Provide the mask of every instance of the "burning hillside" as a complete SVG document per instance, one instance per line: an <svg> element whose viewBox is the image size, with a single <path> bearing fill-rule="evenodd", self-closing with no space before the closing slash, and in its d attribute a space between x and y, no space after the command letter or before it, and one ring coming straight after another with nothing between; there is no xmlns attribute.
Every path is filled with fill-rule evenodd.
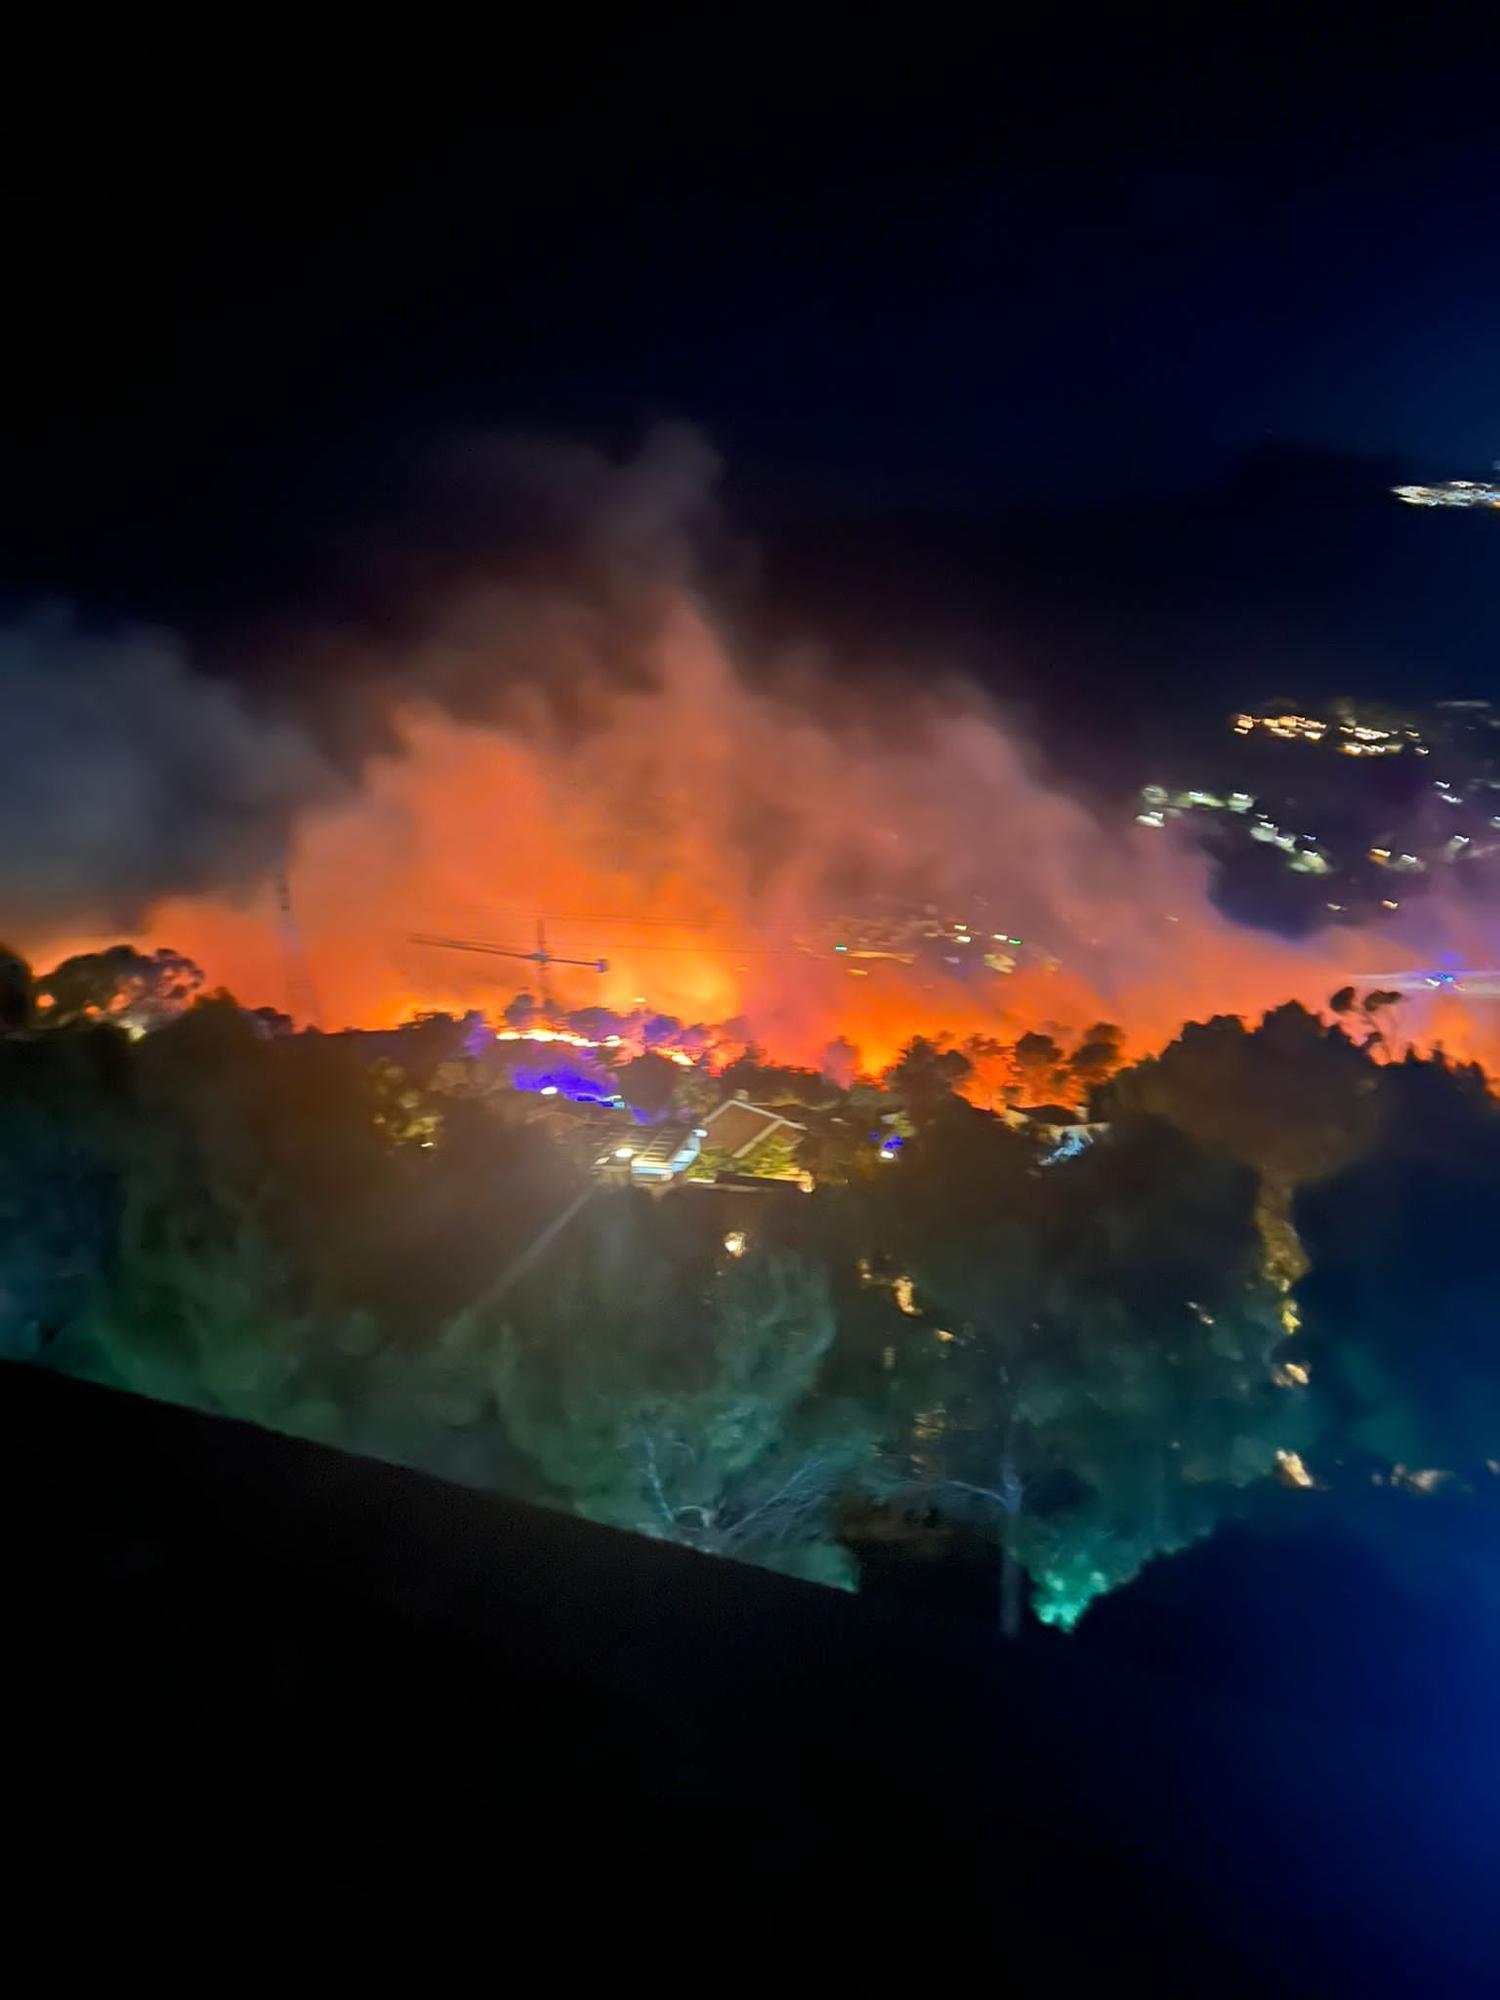
<svg viewBox="0 0 1500 2000"><path fill-rule="evenodd" d="M398 747L372 760L358 795L302 819L291 869L298 919L327 1024L390 1025L420 1009L478 1006L496 1012L538 977L524 961L542 917L549 954L607 965L548 968L559 1005L672 1015L687 1023L730 1024L788 1060L815 1061L841 1037L867 1069L885 1063L914 1032L998 1035L1117 1019L1139 1046L1166 1036L1190 1013L1260 1007L1295 994L1321 1002L1339 978L1326 957L1238 929L1211 909L1196 865L1141 836L1109 831L1035 776L971 688L886 691L868 702L804 682L749 686L704 614L684 598L664 612L651 684L601 690L591 726L580 736L549 724L462 725L430 705L398 710L391 722ZM172 897L155 906L142 936L186 952L248 1003L282 1003L284 941L269 884L256 895ZM415 929L513 947L516 957L459 953L409 941ZM879 903L910 915L861 927L849 914Z"/></svg>
<svg viewBox="0 0 1500 2000"><path fill-rule="evenodd" d="M1297 947L1234 925L1211 906L1202 862L1135 828L1107 827L1041 775L977 688L961 678L832 675L811 655L767 657L713 611L690 554L705 465L681 440L653 443L634 466L570 465L563 538L582 553L564 577L445 586L391 637L315 647L273 719L133 642L122 667L98 652L50 661L49 739L31 747L29 836L62 807L47 869L12 884L4 925L38 963L122 934L187 953L247 1004L286 1004L288 939L273 885L283 860L324 1024L384 1026L426 1009L503 1009L522 991L538 992L537 923L551 958L549 1003L687 1023L684 1047L755 1040L780 1059L878 1069L915 1033L1010 1040L1032 1028L1075 1036L1100 1019L1122 1024L1131 1053L1158 1044L1191 1015L1260 1009L1295 996L1317 1005L1362 966L1392 957L1350 932ZM53 739L92 745L98 795L81 818L41 786ZM414 933L488 941L491 956L413 943Z"/></svg>

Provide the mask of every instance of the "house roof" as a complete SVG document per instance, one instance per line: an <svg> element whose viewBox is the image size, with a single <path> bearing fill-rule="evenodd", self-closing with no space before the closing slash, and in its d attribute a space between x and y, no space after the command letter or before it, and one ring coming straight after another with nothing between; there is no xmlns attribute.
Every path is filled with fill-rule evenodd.
<svg viewBox="0 0 1500 2000"><path fill-rule="evenodd" d="M670 1121L656 1128L651 1137L635 1154L631 1164L633 1172L649 1166L669 1166L690 1142L694 1135L695 1128L687 1122Z"/></svg>
<svg viewBox="0 0 1500 2000"><path fill-rule="evenodd" d="M802 1134L806 1127L775 1112L740 1099L730 1099L721 1104L704 1120L708 1144L736 1159L774 1133L784 1131L789 1135Z"/></svg>

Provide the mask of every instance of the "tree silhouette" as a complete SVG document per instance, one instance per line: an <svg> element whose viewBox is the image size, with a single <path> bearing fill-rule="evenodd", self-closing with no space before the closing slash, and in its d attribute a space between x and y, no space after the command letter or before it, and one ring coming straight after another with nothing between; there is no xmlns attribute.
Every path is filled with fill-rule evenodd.
<svg viewBox="0 0 1500 2000"><path fill-rule="evenodd" d="M885 1073L883 1080L885 1086L918 1124L931 1120L973 1072L973 1066L968 1057L956 1049L944 1049L924 1037L916 1036L903 1050L899 1058Z"/></svg>
<svg viewBox="0 0 1500 2000"><path fill-rule="evenodd" d="M183 1012L203 988L203 971L183 955L163 948L146 955L127 945L115 945L101 951L70 957L35 982L36 1010L47 1026L63 1027L85 1019L110 1020L135 1032L150 1032Z"/></svg>
<svg viewBox="0 0 1500 2000"><path fill-rule="evenodd" d="M1478 1071L1411 1057L1382 1071L1382 1121L1378 1139L1364 1156L1298 1197L1296 1214L1312 1263L1301 1290L1315 1386L1351 1449L1406 1468L1454 1471L1467 1480L1492 1477L1488 1461L1500 1462L1500 1342L1493 1315L1492 1221L1500 1174L1500 1108Z"/></svg>
<svg viewBox="0 0 1500 2000"><path fill-rule="evenodd" d="M619 1090L631 1107L648 1117L663 1117L672 1108L678 1087L678 1067L667 1058L652 1050L646 1050L621 1066L616 1073Z"/></svg>
<svg viewBox="0 0 1500 2000"><path fill-rule="evenodd" d="M0 1034L15 1033L29 1026L33 1016L33 984L31 970L25 959L7 946L0 944Z"/></svg>
<svg viewBox="0 0 1500 2000"><path fill-rule="evenodd" d="M1255 1171L1260 1180L1260 1219L1268 1266L1285 1283L1298 1277L1305 1262L1290 1220L1293 1190L1335 1171L1368 1144L1377 1122L1378 1068L1339 1028L1329 1028L1296 1002L1270 1011L1253 1030L1231 1015L1188 1025L1160 1054L1119 1073L1101 1092L1101 1110L1107 1119L1135 1112L1162 1117L1209 1150L1225 1151Z"/></svg>

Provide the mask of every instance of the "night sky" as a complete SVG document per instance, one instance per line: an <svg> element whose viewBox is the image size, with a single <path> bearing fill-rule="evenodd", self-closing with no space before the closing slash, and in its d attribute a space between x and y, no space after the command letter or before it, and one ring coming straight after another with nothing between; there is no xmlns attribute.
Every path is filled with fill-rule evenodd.
<svg viewBox="0 0 1500 2000"><path fill-rule="evenodd" d="M1481 17L1448 10L1419 29L1185 40L1059 35L1051 45L846 37L821 45L745 19L723 38L577 33L509 48L365 46L239 31L199 54L131 45L83 58L58 41L36 60L8 193L14 357L4 377L0 577L21 604L52 594L105 614L159 618L229 656L268 620L352 602L393 540L473 536L429 482L434 448L487 433L547 432L626 452L662 418L698 425L724 457L726 514L759 547L771 616L817 619L835 637L953 634L1002 684L1104 689L1123 716L1148 675L1228 702L1289 688L1404 687L1416 673L1437 693L1487 691L1499 605L1492 520L1413 518L1384 497L1392 473L1476 474L1500 456L1500 298L1493 54Z"/></svg>

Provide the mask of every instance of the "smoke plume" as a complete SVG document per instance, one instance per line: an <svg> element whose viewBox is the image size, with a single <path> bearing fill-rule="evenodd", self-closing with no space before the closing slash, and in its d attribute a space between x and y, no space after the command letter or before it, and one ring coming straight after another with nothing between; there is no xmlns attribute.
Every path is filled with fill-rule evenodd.
<svg viewBox="0 0 1500 2000"><path fill-rule="evenodd" d="M89 636L68 613L52 611L0 633L0 850L0 934L25 939L87 926L120 933L140 929L165 895L245 894L279 865L293 820L335 790L333 774L304 730L288 721L256 716L233 688L191 671L178 645L163 635Z"/></svg>
<svg viewBox="0 0 1500 2000"><path fill-rule="evenodd" d="M63 621L13 634L0 653L12 715L4 805L11 856L0 914L23 946L60 953L109 931L188 952L248 1003L282 1001L287 985L269 878L288 859L299 921L328 1024L389 1024L422 1007L502 1005L537 978L532 965L411 944L413 931L468 937L524 953L543 921L550 952L593 964L550 971L559 1004L663 1011L697 1023L739 1018L776 1054L813 1061L835 1040L867 1066L888 1060L913 1032L998 1035L1117 1019L1141 1049L1193 1014L1256 1008L1296 995L1320 1004L1364 948L1356 938L1296 947L1239 929L1211 908L1202 864L1152 836L1106 826L1049 782L958 670L862 679L830 672L812 647L774 655L747 642L697 552L716 536L712 454L689 432L658 433L633 462L536 446L470 447L448 465L443 529L386 566L388 602L347 625L286 643L261 680L259 708L190 669L166 641L90 641ZM972 943L867 959L840 949L851 924L915 913L967 926ZM485 550L483 526L505 521L506 561Z"/></svg>

